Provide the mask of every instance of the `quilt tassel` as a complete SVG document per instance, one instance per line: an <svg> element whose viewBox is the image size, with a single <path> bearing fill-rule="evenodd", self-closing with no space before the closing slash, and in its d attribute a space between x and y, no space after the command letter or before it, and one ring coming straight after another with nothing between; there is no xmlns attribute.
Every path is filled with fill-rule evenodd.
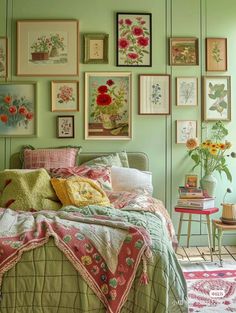
<svg viewBox="0 0 236 313"><path fill-rule="evenodd" d="M147 285L149 282L149 280L147 272L147 261L145 256L142 257L143 263L143 271L140 278L140 284L145 285Z"/></svg>

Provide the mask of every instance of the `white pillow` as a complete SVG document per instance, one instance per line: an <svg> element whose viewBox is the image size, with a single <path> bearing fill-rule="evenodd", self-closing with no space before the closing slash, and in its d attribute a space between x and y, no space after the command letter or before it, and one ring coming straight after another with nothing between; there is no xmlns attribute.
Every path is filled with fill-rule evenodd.
<svg viewBox="0 0 236 313"><path fill-rule="evenodd" d="M138 192L142 192L146 194L152 195L153 191L152 178L152 173L147 171L141 171L137 169L132 168L120 167L112 166L111 169L112 191L121 191Z"/></svg>

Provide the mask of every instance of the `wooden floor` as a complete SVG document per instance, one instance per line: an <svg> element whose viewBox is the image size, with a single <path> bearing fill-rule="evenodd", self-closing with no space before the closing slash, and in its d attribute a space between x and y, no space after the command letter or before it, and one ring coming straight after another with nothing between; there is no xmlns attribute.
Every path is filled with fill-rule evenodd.
<svg viewBox="0 0 236 313"><path fill-rule="evenodd" d="M190 248L184 247L179 247L176 252L177 256L178 259L184 261L192 261L190 262L199 261L210 261L210 255L209 248L207 247L200 247L196 246L198 247L188 247ZM235 261L235 265L236 263L236 246L222 246L222 257L223 261ZM218 253L217 249L213 254L213 260L215 261L219 261Z"/></svg>

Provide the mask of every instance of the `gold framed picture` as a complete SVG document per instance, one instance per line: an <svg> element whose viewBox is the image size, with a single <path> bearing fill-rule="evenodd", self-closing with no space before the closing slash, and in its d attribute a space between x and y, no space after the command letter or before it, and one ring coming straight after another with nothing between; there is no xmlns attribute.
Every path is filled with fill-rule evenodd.
<svg viewBox="0 0 236 313"><path fill-rule="evenodd" d="M108 62L108 43L109 35L104 33L87 33L89 34L84 34L84 63L97 64L107 64Z"/></svg>

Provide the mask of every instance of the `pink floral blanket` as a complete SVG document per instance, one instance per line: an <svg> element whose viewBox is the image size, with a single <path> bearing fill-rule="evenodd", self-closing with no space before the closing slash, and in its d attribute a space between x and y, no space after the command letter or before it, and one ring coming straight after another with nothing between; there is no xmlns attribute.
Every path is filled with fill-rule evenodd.
<svg viewBox="0 0 236 313"><path fill-rule="evenodd" d="M151 240L149 235L142 227L138 227L118 219L101 215L91 215L87 216L73 208L73 210L62 210L57 212L51 211L27 212L18 212L7 209L0 209L0 286L3 276L3 274L18 262L23 252L40 246L44 244L48 241L49 236L53 236L57 246L65 254L96 294L106 307L108 312L113 313L119 313L125 301L135 276L136 271L142 257L144 261L144 274L142 278L143 282L147 283L146 273L145 258L151 256L149 248L151 244Z"/></svg>

